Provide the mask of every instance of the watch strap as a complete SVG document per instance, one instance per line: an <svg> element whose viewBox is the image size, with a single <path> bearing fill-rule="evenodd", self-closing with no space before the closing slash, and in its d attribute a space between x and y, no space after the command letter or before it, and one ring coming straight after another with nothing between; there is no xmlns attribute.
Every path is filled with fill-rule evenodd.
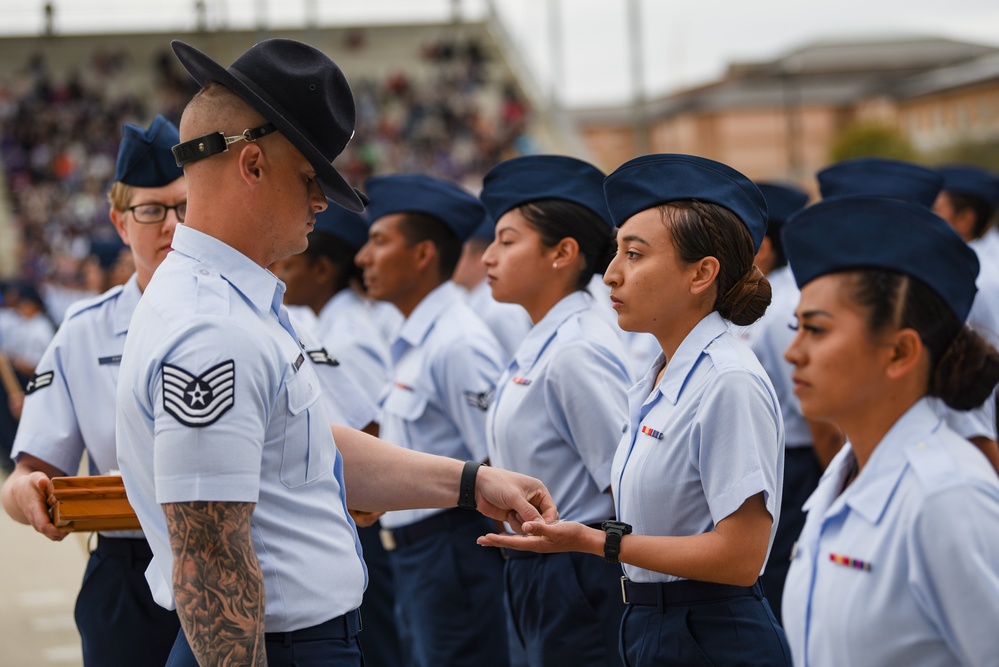
<svg viewBox="0 0 999 667"><path fill-rule="evenodd" d="M464 465L461 476L458 501L457 506L463 509L477 510L477 505L475 499L476 480L479 468L484 465L482 462L474 461L467 461Z"/></svg>

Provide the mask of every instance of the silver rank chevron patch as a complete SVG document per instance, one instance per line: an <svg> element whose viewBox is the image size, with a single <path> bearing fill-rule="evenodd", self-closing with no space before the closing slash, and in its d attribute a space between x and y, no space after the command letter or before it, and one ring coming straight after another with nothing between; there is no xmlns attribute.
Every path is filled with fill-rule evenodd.
<svg viewBox="0 0 999 667"><path fill-rule="evenodd" d="M234 405L234 383L235 369L233 360L228 360L209 369L197 376L179 367L162 363L164 409L181 423L186 426L198 428L207 426L215 422Z"/></svg>
<svg viewBox="0 0 999 667"><path fill-rule="evenodd" d="M464 395L467 403L473 407L480 409L484 412L487 411L495 395L495 387L483 392L464 391Z"/></svg>
<svg viewBox="0 0 999 667"><path fill-rule="evenodd" d="M322 364L332 366L339 366L340 362L336 358L329 354L325 348L321 348L314 350L307 350L307 353L314 364Z"/></svg>
<svg viewBox="0 0 999 667"><path fill-rule="evenodd" d="M29 395L34 392L51 384L54 376L54 372L50 371L33 375L26 385L24 391L24 395Z"/></svg>

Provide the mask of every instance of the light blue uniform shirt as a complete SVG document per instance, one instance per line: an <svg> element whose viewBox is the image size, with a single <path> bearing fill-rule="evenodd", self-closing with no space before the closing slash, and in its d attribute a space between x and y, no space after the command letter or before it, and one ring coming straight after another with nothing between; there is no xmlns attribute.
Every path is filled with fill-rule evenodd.
<svg viewBox="0 0 999 667"><path fill-rule="evenodd" d="M384 400L380 436L387 441L414 450L464 460L484 461L487 457L485 438L486 412L494 394L496 382L502 370L500 345L481 320L470 310L456 285L448 280L426 296L403 323L398 339L392 345L394 380L388 388ZM438 509L390 511L381 518L382 527L395 528L416 522L442 510Z"/></svg>
<svg viewBox="0 0 999 667"><path fill-rule="evenodd" d="M797 332L791 328L796 322L795 312L801 298L790 270L786 267L770 273L772 275L781 272L772 283L773 293L771 304L760 321L751 347L771 381L776 392L784 423L786 448L812 447L813 435L810 426L802 413L799 401L793 390L792 374L795 367L784 358L784 354Z"/></svg>
<svg viewBox="0 0 999 667"><path fill-rule="evenodd" d="M337 356L321 343L315 329L317 321L312 309L305 307L287 308L290 320L305 349L307 359L313 363L322 389L322 395L330 423L344 425L357 429L362 429L372 422L377 420L378 406L359 385Z"/></svg>
<svg viewBox="0 0 999 667"><path fill-rule="evenodd" d="M924 399L916 403L891 427L851 486L839 493L855 457L849 445L836 456L804 508L808 516L791 562L783 602L784 625L795 666L804 667L855 665L902 665L915 667L998 664L999 653L999 480L980 451L946 427Z"/></svg>
<svg viewBox="0 0 999 667"><path fill-rule="evenodd" d="M391 377L391 364L388 343L371 317L371 311L363 299L350 288L342 290L326 303L319 312L316 332L322 345L335 356L342 367L363 390L367 398L375 405L380 400Z"/></svg>
<svg viewBox="0 0 999 667"><path fill-rule="evenodd" d="M763 492L768 513L773 517L767 555L778 523L784 464L784 428L774 389L752 352L728 331L726 321L714 311L699 322L681 343L658 385L654 381L666 358L662 354L643 379L629 391L630 427L619 445L612 468L613 491L619 519L632 525L636 535L685 536L710 532L716 524L738 510L748 498ZM635 582L672 582L680 578L624 564L625 575Z"/></svg>
<svg viewBox="0 0 999 667"><path fill-rule="evenodd" d="M518 304L499 302L493 299L491 289L487 281L483 280L466 294L469 306L482 320L494 335L501 346L503 353L503 362L506 363L514 354L532 327L532 322L526 310Z"/></svg>
<svg viewBox="0 0 999 667"><path fill-rule="evenodd" d="M618 323L618 316L613 307L610 297L611 288L604 283L602 274L594 274L587 285L587 291L593 298L593 308L612 328L621 339L629 361L629 369L631 377L641 377L645 373L661 351L658 341L652 334L645 332L634 332L622 330Z"/></svg>
<svg viewBox="0 0 999 667"><path fill-rule="evenodd" d="M89 475L106 475L118 469L115 442L115 412L119 367L131 316L141 295L134 275L125 285L112 288L100 296L76 303L67 312L65 319L39 361L34 378L26 392L22 414L13 446L12 459L24 453L37 457L69 475L76 475L85 452L88 456ZM105 534L115 537L142 537L141 531L113 531Z"/></svg>
<svg viewBox="0 0 999 667"><path fill-rule="evenodd" d="M136 309L124 349L118 393L117 435L119 463L128 493L155 555L146 575L156 601L173 609L171 548L161 504L200 501L256 503L250 524L254 547L263 575L266 599L265 626L270 633L313 626L359 607L366 577L355 528L346 511L341 458L331 435L318 380L281 304L285 286L272 274L223 242L180 224L173 239L173 250L159 267Z"/></svg>
<svg viewBox="0 0 999 667"><path fill-rule="evenodd" d="M610 468L623 425L627 420L627 392L630 382L624 349L616 332L593 309L590 295L579 290L561 299L529 333L499 380L495 399L487 415L487 448L492 465L538 477L546 484L558 507L561 518L589 524L614 517L613 499L604 491L610 487Z"/></svg>

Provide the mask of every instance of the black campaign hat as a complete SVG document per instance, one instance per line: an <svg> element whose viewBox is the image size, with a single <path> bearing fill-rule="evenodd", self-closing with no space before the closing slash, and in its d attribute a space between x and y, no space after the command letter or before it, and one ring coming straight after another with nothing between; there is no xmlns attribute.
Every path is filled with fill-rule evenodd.
<svg viewBox="0 0 999 667"><path fill-rule="evenodd" d="M277 128L306 158L316 170L320 185L331 200L352 211L362 211L364 207L361 197L332 166L332 161L343 151L353 134L355 119L354 99L346 79L339 67L327 56L312 46L290 39L269 39L256 44L225 68L197 49L179 40L172 41L172 47L180 62L200 85L214 80L234 92Z"/></svg>

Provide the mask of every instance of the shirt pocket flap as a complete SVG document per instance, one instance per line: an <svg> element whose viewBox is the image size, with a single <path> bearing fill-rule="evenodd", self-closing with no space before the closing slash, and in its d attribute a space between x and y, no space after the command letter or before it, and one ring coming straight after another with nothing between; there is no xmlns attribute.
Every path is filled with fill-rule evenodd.
<svg viewBox="0 0 999 667"><path fill-rule="evenodd" d="M286 383L289 411L294 415L299 415L313 405L318 399L321 394L318 378L308 365L303 365L301 369L290 379Z"/></svg>
<svg viewBox="0 0 999 667"><path fill-rule="evenodd" d="M423 415L428 402L428 396L415 390L393 387L386 398L383 406L386 413L396 416L404 421L415 421Z"/></svg>

